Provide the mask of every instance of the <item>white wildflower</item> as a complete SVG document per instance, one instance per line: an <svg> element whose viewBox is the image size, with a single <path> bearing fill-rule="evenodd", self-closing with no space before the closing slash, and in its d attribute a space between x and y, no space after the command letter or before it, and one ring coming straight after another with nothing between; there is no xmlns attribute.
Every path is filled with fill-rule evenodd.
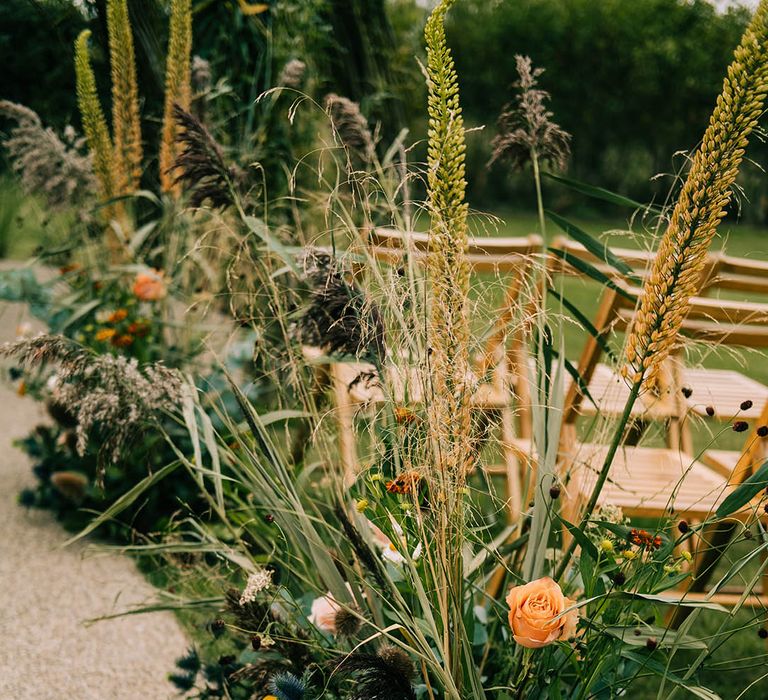
<svg viewBox="0 0 768 700"><path fill-rule="evenodd" d="M265 569L261 569L249 575L246 585L238 602L242 606L248 603L255 601L257 594L271 586L272 582L273 571Z"/></svg>

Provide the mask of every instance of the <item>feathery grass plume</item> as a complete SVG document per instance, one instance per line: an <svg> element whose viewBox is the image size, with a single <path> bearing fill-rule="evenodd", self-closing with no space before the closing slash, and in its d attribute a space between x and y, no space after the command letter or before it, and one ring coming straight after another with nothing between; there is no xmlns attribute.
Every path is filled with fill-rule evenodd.
<svg viewBox="0 0 768 700"><path fill-rule="evenodd" d="M386 357L384 323L379 309L354 282L348 281L344 271L338 261L327 252L313 248L305 248L299 261L309 288L309 299L292 329L292 334L301 343L322 348L328 354L364 358L380 364Z"/></svg>
<svg viewBox="0 0 768 700"><path fill-rule="evenodd" d="M112 87L112 123L115 155L114 162L114 182L116 194L128 194L138 190L141 174L142 150L138 91L133 37L129 18L127 0L107 0L107 22L109 41Z"/></svg>
<svg viewBox="0 0 768 700"><path fill-rule="evenodd" d="M299 59L291 59L284 65L278 80L278 85L282 87L292 88L297 90L301 88L303 82L307 64Z"/></svg>
<svg viewBox="0 0 768 700"><path fill-rule="evenodd" d="M365 162L370 162L374 154L373 138L369 129L367 120L361 112L358 103L333 93L329 93L325 99L325 106L331 120L335 134L350 153Z"/></svg>
<svg viewBox="0 0 768 700"><path fill-rule="evenodd" d="M673 349L692 295L698 292L707 253L721 219L725 216L733 185L751 133L755 127L762 112L768 87L768 0L762 0L735 53L707 129L696 153L645 283L637 312L627 339L625 375L635 383L643 381L649 390L656 386L661 365Z"/></svg>
<svg viewBox="0 0 768 700"><path fill-rule="evenodd" d="M95 78L90 61L88 43L91 34L91 30L82 30L75 43L75 64L77 97L84 131L93 159L95 173L100 185L100 194L105 200L115 195L114 173L112 167L113 149L107 124L98 96Z"/></svg>
<svg viewBox="0 0 768 700"><path fill-rule="evenodd" d="M83 456L89 443L99 444L99 457L115 462L119 460L127 444L141 433L142 428L156 420L160 413L174 410L181 402L183 379L179 372L159 364L139 365L136 359L110 355L96 355L63 336L41 335L5 344L0 347L0 355L17 358L26 366L37 366L50 363L57 365L57 382L55 392L55 400L70 411L77 419L77 452Z"/></svg>
<svg viewBox="0 0 768 700"><path fill-rule="evenodd" d="M178 197L181 187L175 182L172 171L177 155L177 124L174 114L176 104L188 111L191 98L191 63L192 27L191 0L171 0L171 11L166 69L165 102L159 160L161 187L164 192L171 192Z"/></svg>
<svg viewBox="0 0 768 700"><path fill-rule="evenodd" d="M211 89L212 79L212 72L210 62L196 54L192 59L191 68L191 87L192 91L190 109L191 112L196 119L202 123L206 121L207 105L208 97Z"/></svg>
<svg viewBox="0 0 768 700"><path fill-rule="evenodd" d="M553 113L547 110L545 104L550 97L548 92L537 88L539 76L545 71L541 68L533 68L531 59L526 56L516 55L516 68L519 79L513 86L520 91L516 98L504 106L498 121L498 132L491 142L493 150L489 165L500 159L508 160L515 169L523 167L531 158L533 152L537 153L539 159L558 169L564 169L570 152L570 135L552 121Z"/></svg>
<svg viewBox="0 0 768 700"><path fill-rule="evenodd" d="M201 122L178 105L174 105L174 116L177 127L176 137L178 154L173 164L172 170L178 173L172 184L183 183L191 191L190 204L194 207L202 207L206 199L214 209L232 206L236 181L242 178L236 166L226 167L221 148Z"/></svg>
<svg viewBox="0 0 768 700"><path fill-rule="evenodd" d="M71 125L65 129L62 140L51 128L45 128L36 112L22 105L0 99L0 115L15 120L17 125L10 130L8 137L3 144L8 152L13 170L18 174L25 192L43 193L49 206L57 208L84 202L92 195L96 185L91 156L83 153L85 139L77 135Z"/></svg>

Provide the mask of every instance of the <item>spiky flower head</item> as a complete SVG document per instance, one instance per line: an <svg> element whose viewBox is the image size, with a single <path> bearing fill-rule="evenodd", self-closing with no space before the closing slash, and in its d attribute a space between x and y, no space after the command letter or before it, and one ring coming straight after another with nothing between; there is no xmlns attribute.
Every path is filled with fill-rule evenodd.
<svg viewBox="0 0 768 700"><path fill-rule="evenodd" d="M359 158L364 162L370 161L374 152L373 139L366 118L361 112L358 104L347 98L331 93L326 96L325 101L326 110L329 114L334 131L341 142L351 154Z"/></svg>
<svg viewBox="0 0 768 700"><path fill-rule="evenodd" d="M130 24L127 0L107 0L107 22L109 41L112 88L112 121L114 144L114 180L117 194L128 194L138 190L142 166L142 150L138 92L133 37Z"/></svg>
<svg viewBox="0 0 768 700"><path fill-rule="evenodd" d="M362 623L359 611L344 607L340 607L335 615L334 622L335 629L338 636L350 638L356 636L362 627Z"/></svg>
<svg viewBox="0 0 768 700"><path fill-rule="evenodd" d="M159 160L161 187L164 192L173 192L177 197L180 193L180 188L173 176L172 170L177 154L177 123L174 113L176 104L185 110L189 109L191 98L191 67L192 23L191 0L171 0L170 13L169 40L166 63L165 99Z"/></svg>
<svg viewBox="0 0 768 700"><path fill-rule="evenodd" d="M93 174L93 164L90 156L83 153L85 139L77 134L72 127L68 127L61 138L50 128L44 126L36 112L22 105L0 99L0 114L16 122L3 143L10 157L12 168L19 175L24 191L44 194L49 206L53 208L68 207L75 203L83 203L93 196L96 184Z"/></svg>
<svg viewBox="0 0 768 700"><path fill-rule="evenodd" d="M334 671L340 675L354 678L354 689L351 700L415 700L416 695L412 685L412 680L415 674L413 663L405 652L391 645L383 645L376 655L356 652L349 655Z"/></svg>
<svg viewBox="0 0 768 700"><path fill-rule="evenodd" d="M516 98L504 106L498 121L498 132L491 143L493 150L489 165L500 159L508 160L514 169L521 168L532 159L534 152L539 160L556 169L564 169L570 152L570 142L571 136L553 121L553 113L546 108L546 103L550 96L548 92L537 88L538 79L545 69L533 67L530 57L515 55L518 80L514 85L518 92Z"/></svg>
<svg viewBox="0 0 768 700"><path fill-rule="evenodd" d="M275 674L270 681L270 691L280 700L304 700L306 693L306 685L299 677L287 672Z"/></svg>
<svg viewBox="0 0 768 700"><path fill-rule="evenodd" d="M101 195L105 200L115 195L115 185L112 164L113 149L108 127L98 97L95 78L90 61L88 42L91 35L90 30L83 30L75 41L75 63L77 96L84 132L93 158L94 170L100 185Z"/></svg>
<svg viewBox="0 0 768 700"><path fill-rule="evenodd" d="M700 288L707 253L731 198L731 193L749 138L762 113L768 88L768 0L762 0L735 53L707 129L696 153L643 288L639 306L627 339L625 375L635 383L643 381L649 390L656 387L662 364L673 350L691 299Z"/></svg>

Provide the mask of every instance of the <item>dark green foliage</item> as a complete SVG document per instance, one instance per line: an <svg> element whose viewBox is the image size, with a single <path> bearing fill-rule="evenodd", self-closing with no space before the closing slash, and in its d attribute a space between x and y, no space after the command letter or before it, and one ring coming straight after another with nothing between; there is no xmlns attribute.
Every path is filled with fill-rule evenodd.
<svg viewBox="0 0 768 700"><path fill-rule="evenodd" d="M570 175L648 201L652 192L648 179L659 172L671 172L683 162L671 160L673 152L692 149L704 128L722 84L722 77L750 14L738 8L720 14L705 0L639 0L631 3L624 0L528 0L524 2L458 3L448 19L448 38L453 49L459 75L472 76L462 84L465 115L469 125L486 124L486 130L471 135L469 178L473 197L491 201L508 200L509 188L502 166L483 176L481 171L487 157L497 115L511 96L510 87L516 78L514 54L526 54L545 71L540 86L552 94L551 108L561 126L573 136ZM671 183L667 178L655 184L656 191L665 192ZM528 188L526 176L514 180Z"/></svg>
<svg viewBox="0 0 768 700"><path fill-rule="evenodd" d="M3 0L0 4L0 64L2 71L1 97L30 107L45 117L46 124L59 128L69 123L79 125L75 91L75 81L71 61L71 48L77 35L87 24L84 16L74 8L73 3L63 0Z"/></svg>

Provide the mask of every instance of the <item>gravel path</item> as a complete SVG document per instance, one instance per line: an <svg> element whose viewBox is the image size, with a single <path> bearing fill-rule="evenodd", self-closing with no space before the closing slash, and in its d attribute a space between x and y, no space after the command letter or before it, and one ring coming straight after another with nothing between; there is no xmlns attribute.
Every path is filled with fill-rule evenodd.
<svg viewBox="0 0 768 700"><path fill-rule="evenodd" d="M130 559L112 555L84 556L87 544L79 543L62 550L61 546L68 536L46 511L23 510L15 500L20 489L34 482L27 458L10 445L13 439L23 435L43 417L34 400L20 398L5 386L0 386L0 700L163 700L176 696L166 678L188 643L171 613L138 615L85 626L82 621L117 611L148 600L154 593ZM14 312L7 310L0 317L0 342L12 338L18 318Z"/></svg>

